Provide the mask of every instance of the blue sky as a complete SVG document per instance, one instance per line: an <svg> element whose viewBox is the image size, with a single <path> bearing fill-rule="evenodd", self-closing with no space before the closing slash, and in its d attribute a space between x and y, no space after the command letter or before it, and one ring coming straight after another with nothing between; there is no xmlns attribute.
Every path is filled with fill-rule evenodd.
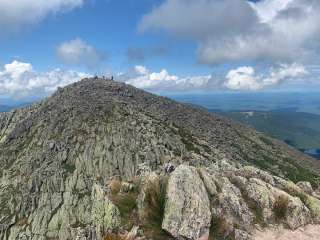
<svg viewBox="0 0 320 240"><path fill-rule="evenodd" d="M212 71L209 67L197 64L195 57L196 44L191 41L181 39L177 40L169 38L164 34L138 33L138 26L143 15L159 4L159 0L122 0L118 1L112 0L98 0L85 4L85 7L77 8L66 13L59 13L54 16L49 16L39 23L31 26L16 34L3 37L1 41L0 49L2 62L6 63L16 59L20 61L31 62L35 66L37 70L47 70L57 66L63 68L71 67L60 63L55 54L55 48L62 43L76 38L80 38L101 51L107 55L107 59L99 69L90 69L90 71L101 71L107 68L122 71L139 62L129 61L126 56L128 48L164 48L167 52L162 56L153 56L152 59L146 59L142 62L149 65L147 66L155 70L160 70L169 66L177 74L198 74L208 71ZM77 69L88 70L77 66L72 67Z"/></svg>
<svg viewBox="0 0 320 240"><path fill-rule="evenodd" d="M83 77L96 74L114 75L117 79L148 90L181 92L190 91L248 91L314 89L319 88L319 64L318 60L320 29L317 23L320 19L320 2L313 0L264 0L247 2L243 0L118 0L39 0L32 2L25 0L18 0L14 3L6 0L0 3L0 26L3 30L0 34L0 96L16 98L50 94L58 87L77 81Z"/></svg>

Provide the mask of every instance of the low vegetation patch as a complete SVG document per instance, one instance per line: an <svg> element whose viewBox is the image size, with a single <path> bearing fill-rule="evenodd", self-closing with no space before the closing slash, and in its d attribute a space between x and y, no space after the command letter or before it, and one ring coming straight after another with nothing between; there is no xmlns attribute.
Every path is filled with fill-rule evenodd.
<svg viewBox="0 0 320 240"><path fill-rule="evenodd" d="M148 237L157 240L172 239L168 233L162 229L162 220L163 222L165 208L166 192L168 180L167 178L163 178L159 179L150 181L146 184L145 195L143 222L145 234Z"/></svg>
<svg viewBox="0 0 320 240"><path fill-rule="evenodd" d="M263 136L262 137L261 135L260 140L266 144L266 145L273 146L274 145L271 139L267 137Z"/></svg>
<svg viewBox="0 0 320 240"><path fill-rule="evenodd" d="M123 183L119 180L114 179L109 182L108 185L111 191L110 200L116 205L119 210L121 215L122 223L126 230L130 230L133 226L137 225L142 226L145 235L148 239L161 240L173 239L167 232L162 229L162 223L164 216L167 182L167 178L161 178L146 182L144 191L145 195L144 202L144 207L142 210L142 219L139 218L137 202L138 196L141 190L137 183L135 183L131 191L127 192L123 192L122 190ZM108 234L103 240L126 239L123 235L119 234Z"/></svg>
<svg viewBox="0 0 320 240"><path fill-rule="evenodd" d="M75 165L65 163L63 166L63 167L66 171L67 173L72 174L76 169Z"/></svg>
<svg viewBox="0 0 320 240"><path fill-rule="evenodd" d="M116 179L112 179L108 184L109 187L111 191L112 195L115 195L119 193L121 189L122 183L120 180Z"/></svg>
<svg viewBox="0 0 320 240"><path fill-rule="evenodd" d="M188 151L190 151L194 152L198 154L200 154L200 152L199 148L197 148L194 144L194 140L192 136L193 135L191 135L182 129L180 127L178 133L181 137L181 140L185 146Z"/></svg>
<svg viewBox="0 0 320 240"><path fill-rule="evenodd" d="M17 221L17 225L19 226L23 226L28 225L28 218L27 217L23 217L21 218Z"/></svg>
<svg viewBox="0 0 320 240"><path fill-rule="evenodd" d="M108 185L110 187L111 193L110 200L116 205L120 212L122 221L122 224L126 226L127 229L131 229L134 225L138 225L139 224L139 220L137 210L137 198L139 193L138 188L133 188L132 191L126 192L121 192L120 189L121 191L122 182L119 180L111 180Z"/></svg>
<svg viewBox="0 0 320 240"><path fill-rule="evenodd" d="M145 204L144 217L148 223L152 223L156 225L161 225L164 216L165 202L166 192L167 180L162 180L158 179L160 180L149 181L146 186L145 193Z"/></svg>
<svg viewBox="0 0 320 240"><path fill-rule="evenodd" d="M222 216L214 216L212 219L209 234L209 240L224 240L228 239L230 240L234 239L234 236L232 236L232 232L233 226Z"/></svg>
<svg viewBox="0 0 320 240"><path fill-rule="evenodd" d="M310 182L313 188L315 189L319 187L320 185L320 179L319 175L316 174L307 168L301 166L292 159L290 158L286 158L285 160L293 166L289 167L285 167L282 169L285 173L286 171L286 176L292 181L296 183L300 181L306 181Z"/></svg>
<svg viewBox="0 0 320 240"><path fill-rule="evenodd" d="M287 213L288 209L289 202L289 198L288 197L284 195L280 195L276 200L273 207L273 211L275 216L276 221L280 221L284 219Z"/></svg>
<svg viewBox="0 0 320 240"><path fill-rule="evenodd" d="M134 237L129 236L128 234L112 233L108 233L104 236L103 240L134 240Z"/></svg>

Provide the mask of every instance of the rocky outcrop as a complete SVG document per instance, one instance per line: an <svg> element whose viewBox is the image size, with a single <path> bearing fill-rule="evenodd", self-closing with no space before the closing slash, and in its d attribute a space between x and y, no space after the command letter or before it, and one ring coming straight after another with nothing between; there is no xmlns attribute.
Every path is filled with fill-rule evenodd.
<svg viewBox="0 0 320 240"><path fill-rule="evenodd" d="M95 226L96 230L97 235L98 233L98 239L102 239L104 232L112 231L120 227L121 223L121 217L120 212L116 206L111 202L101 186L97 185L94 185L92 191L92 204L91 217L93 226Z"/></svg>
<svg viewBox="0 0 320 240"><path fill-rule="evenodd" d="M311 223L317 223L317 217L312 217L312 209L320 206L320 204L314 202L311 209L306 206L311 206L306 199L312 198L309 194L307 198L302 197L302 199L278 188L276 182L280 180L288 184L290 183L282 179L276 180L268 173L252 167L230 166L226 167L227 162L223 161L207 168L196 168L189 166L181 165L170 176L168 188L165 216L162 227L174 236L178 238L183 237L190 239L197 239L206 234L206 230L210 229L210 237L218 236L224 238L232 237L235 239L251 239L251 233L255 226L255 224L259 224L263 227L276 224L281 224L293 230ZM256 173L261 173L262 179L258 179ZM191 207L196 206L201 202L201 207ZM211 215L212 221L208 221ZM298 189L298 185L293 185ZM232 172L228 171L233 168ZM207 209L210 205L211 209Z"/></svg>
<svg viewBox="0 0 320 240"><path fill-rule="evenodd" d="M208 234L211 220L210 202L208 196L205 186L198 173L196 168L180 165L173 173L170 177L168 184L164 217L162 225L162 228L167 231L173 236L177 238L197 239L206 234Z"/></svg>

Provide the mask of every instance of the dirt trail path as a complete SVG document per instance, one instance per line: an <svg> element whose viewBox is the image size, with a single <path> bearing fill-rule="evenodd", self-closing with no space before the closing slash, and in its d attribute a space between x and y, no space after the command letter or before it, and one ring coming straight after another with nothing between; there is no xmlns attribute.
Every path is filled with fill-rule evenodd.
<svg viewBox="0 0 320 240"><path fill-rule="evenodd" d="M257 240L320 240L320 225L309 225L307 226L293 231L286 229L279 229L275 228L262 231L256 231L254 239Z"/></svg>

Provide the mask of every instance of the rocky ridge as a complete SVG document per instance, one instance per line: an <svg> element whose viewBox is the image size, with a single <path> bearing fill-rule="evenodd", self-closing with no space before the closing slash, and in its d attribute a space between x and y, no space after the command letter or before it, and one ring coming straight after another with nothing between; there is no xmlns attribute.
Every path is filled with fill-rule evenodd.
<svg viewBox="0 0 320 240"><path fill-rule="evenodd" d="M311 223L318 224L320 219L320 200L316 192L319 182L320 164L286 145L244 126L196 108L177 103L169 99L154 95L124 84L100 79L85 79L63 89L59 89L53 96L33 106L0 114L0 239L111 239L112 234L122 234L123 239L231 239L250 239L252 230L258 226L265 227L271 224L282 224L292 229ZM150 185L154 187L150 194Z"/></svg>

